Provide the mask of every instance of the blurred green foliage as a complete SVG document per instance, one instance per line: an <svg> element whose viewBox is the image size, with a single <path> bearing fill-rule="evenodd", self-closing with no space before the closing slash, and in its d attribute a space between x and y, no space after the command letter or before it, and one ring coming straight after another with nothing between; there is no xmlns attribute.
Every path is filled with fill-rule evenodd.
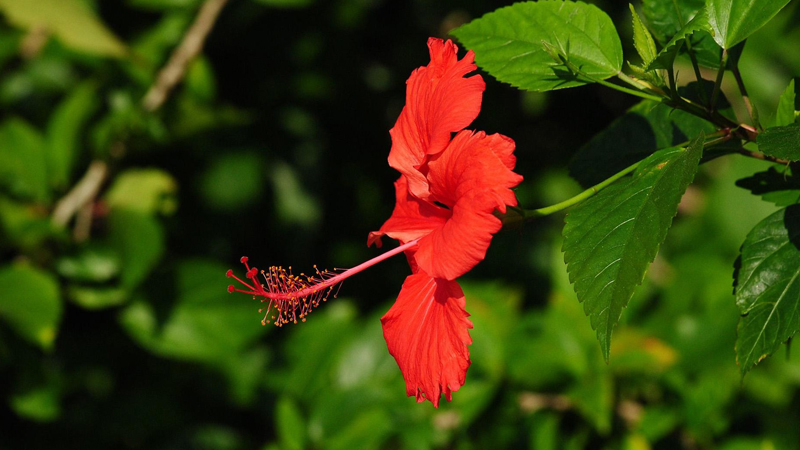
<svg viewBox="0 0 800 450"><path fill-rule="evenodd" d="M770 164L731 156L704 164L680 205L673 229L622 318L606 363L568 280L559 238L564 216L550 217L496 237L485 261L463 279L474 342L466 385L437 410L406 397L404 381L383 340L379 317L390 307L409 269L401 257L388 261L349 281L304 324L280 329L261 327L257 301L227 294L224 273L245 253L258 265L352 266L375 254L364 241L392 212L396 173L387 166L389 131L405 101L405 78L428 59L425 41L500 6L492 2L349 0L240 0L227 3L204 48L162 108L149 113L140 102L197 14L201 0L0 0L0 405L0 448L367 449L371 448L692 449L800 449L800 364L796 348L764 361L742 383L733 357L738 315L731 291L731 274L737 250L750 228L778 208L735 185L736 179L778 172ZM516 194L530 208L562 200L581 190L563 169L579 148L592 157L616 140L639 142L615 128L591 139L618 117L685 129L681 116L634 107L635 101L594 86L547 94L522 94L484 75L488 86L476 128L506 134L517 141L518 172L527 178ZM790 120L777 100L800 69L800 9L796 1L747 41L741 61L743 75L766 120ZM82 182L93 162L103 162L107 173L88 205L76 204L66 223L54 220L54 212ZM634 54L628 4L597 1L619 26L626 57ZM655 1L644 1L643 17L648 21ZM692 78L688 64L678 75L685 84ZM672 127L657 139L673 143Z"/></svg>

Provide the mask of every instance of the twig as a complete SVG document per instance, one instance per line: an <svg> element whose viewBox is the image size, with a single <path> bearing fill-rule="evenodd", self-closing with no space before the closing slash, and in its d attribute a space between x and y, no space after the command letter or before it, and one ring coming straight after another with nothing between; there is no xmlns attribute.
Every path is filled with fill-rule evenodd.
<svg viewBox="0 0 800 450"><path fill-rule="evenodd" d="M759 120L758 112L755 106L752 102L749 96L738 68L738 64L732 68L733 75L736 81L746 108L753 124L758 129L762 128L761 127Z"/></svg>
<svg viewBox="0 0 800 450"><path fill-rule="evenodd" d="M195 20L178 46L173 52L168 62L160 71L155 82L150 88L144 97L142 102L144 109L151 112L160 108L167 98L170 92L180 81L183 77L189 64L201 51L205 41L227 0L206 0L201 7Z"/></svg>
<svg viewBox="0 0 800 450"><path fill-rule="evenodd" d="M777 158L761 153L748 150L742 148L737 150L736 152L744 156L771 162L784 165L788 165L792 162L789 160Z"/></svg>
<svg viewBox="0 0 800 450"><path fill-rule="evenodd" d="M107 174L108 168L106 163L101 161L94 161L90 165L87 171L81 179L57 204L52 215L52 223L58 227L62 227L66 226L70 219L85 205L91 203L96 196L105 180Z"/></svg>

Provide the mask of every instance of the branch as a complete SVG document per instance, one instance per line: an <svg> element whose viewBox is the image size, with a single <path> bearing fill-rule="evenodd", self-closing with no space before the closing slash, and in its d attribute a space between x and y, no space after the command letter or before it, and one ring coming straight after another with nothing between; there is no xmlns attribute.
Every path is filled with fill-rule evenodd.
<svg viewBox="0 0 800 450"><path fill-rule="evenodd" d="M90 165L87 171L81 179L57 204L52 215L52 223L59 227L64 227L77 212L96 197L101 187L107 176L108 168L105 162L99 161L94 161Z"/></svg>
<svg viewBox="0 0 800 450"><path fill-rule="evenodd" d="M173 52L168 62L160 71L154 83L143 98L142 104L145 110L152 112L160 108L166 100L172 89L178 84L185 74L188 66L196 57L202 49L205 41L227 0L206 0L201 7L195 20L178 46Z"/></svg>

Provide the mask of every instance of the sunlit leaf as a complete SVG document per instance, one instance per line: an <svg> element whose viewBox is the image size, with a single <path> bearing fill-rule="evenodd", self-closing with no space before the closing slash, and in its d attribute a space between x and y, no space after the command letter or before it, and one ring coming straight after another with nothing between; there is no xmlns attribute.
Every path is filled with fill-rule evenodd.
<svg viewBox="0 0 800 450"><path fill-rule="evenodd" d="M118 57L124 56L127 51L125 46L102 22L93 10L89 8L85 2L78 0L0 0L0 7L12 23L24 28L44 27L59 38L66 45L77 50L98 55Z"/></svg>
<svg viewBox="0 0 800 450"><path fill-rule="evenodd" d="M738 270L735 293L737 305L743 315L740 321L736 349L738 365L743 376L754 366L774 352L800 329L800 206L792 205L769 216L754 227L743 243L741 253L741 266Z"/></svg>
<svg viewBox="0 0 800 450"><path fill-rule="evenodd" d="M721 48L729 49L744 40L772 19L791 0L708 0L707 7L709 23L713 31L714 39Z"/></svg>
<svg viewBox="0 0 800 450"><path fill-rule="evenodd" d="M0 319L12 327L21 336L27 340L45 349L50 349L55 339L62 311L62 306L59 289L56 279L49 273L28 266L16 265L0 267L0 290L2 297L0 301Z"/></svg>
<svg viewBox="0 0 800 450"><path fill-rule="evenodd" d="M477 64L499 80L525 90L544 91L582 85L593 82L583 78L578 78L554 58L554 52L579 68L583 72L596 79L605 79L615 75L621 70L623 60L621 43L612 20L597 7L580 2L554 0L519 3L491 12L451 32L468 48L475 52Z"/></svg>
<svg viewBox="0 0 800 450"><path fill-rule="evenodd" d="M632 175L607 188L573 208L566 217L563 251L569 274L579 301L583 302L585 313L590 317L592 328L596 330L605 359L609 358L611 334L636 286L641 283L646 270L664 239L675 215L681 196L694 177L703 147L703 134L685 149L679 147L660 150L643 161Z"/></svg>
<svg viewBox="0 0 800 450"><path fill-rule="evenodd" d="M642 60L643 65L647 66L657 55L657 50L652 36L649 31L641 20L633 5L629 5L631 11L633 24L633 36L634 46Z"/></svg>
<svg viewBox="0 0 800 450"><path fill-rule="evenodd" d="M160 169L151 168L149 169L130 169L119 174L115 178L105 197L107 203L110 208L121 208L149 215L159 214L172 214L177 207L176 195L177 191L177 183L170 174Z"/></svg>

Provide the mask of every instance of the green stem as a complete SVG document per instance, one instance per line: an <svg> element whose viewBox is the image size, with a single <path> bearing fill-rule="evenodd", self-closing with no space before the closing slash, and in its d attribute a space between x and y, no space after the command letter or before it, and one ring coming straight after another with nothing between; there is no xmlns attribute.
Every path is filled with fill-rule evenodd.
<svg viewBox="0 0 800 450"><path fill-rule="evenodd" d="M507 214L501 218L504 226L520 222L529 220L533 218L546 216L561 211L578 203L596 194L606 187L619 179L635 170L642 161L639 161L626 168L600 183L593 186L573 197L566 200L550 206L532 210L526 210L519 208L507 208L510 210L514 209L514 214Z"/></svg>
<svg viewBox="0 0 800 450"><path fill-rule="evenodd" d="M508 212L504 215L498 214L502 221L504 227L517 224L535 218L547 216L561 211L577 204L595 195L616 181L634 171L642 163L643 159L631 165L603 181L568 199L550 206L531 210L528 210L517 207L507 207ZM710 134L706 137L713 138L704 142L704 146L711 146L731 138L730 129L724 129ZM689 145L689 141L675 145L678 147ZM748 155L754 157L759 156Z"/></svg>
<svg viewBox="0 0 800 450"><path fill-rule="evenodd" d="M721 54L720 63L718 71L713 89L711 100L709 107L712 112L716 110L716 106L720 91L723 77L725 69L727 64L728 56L728 52L724 49Z"/></svg>
<svg viewBox="0 0 800 450"><path fill-rule="evenodd" d="M562 58L562 62L572 71L576 74L592 82L597 83L615 90L642 98L659 102L662 101L662 97L657 96L645 93L638 90L631 89L600 79L594 77L585 73L578 67L568 60ZM622 73L619 71L618 76ZM629 79L632 83L634 81Z"/></svg>

